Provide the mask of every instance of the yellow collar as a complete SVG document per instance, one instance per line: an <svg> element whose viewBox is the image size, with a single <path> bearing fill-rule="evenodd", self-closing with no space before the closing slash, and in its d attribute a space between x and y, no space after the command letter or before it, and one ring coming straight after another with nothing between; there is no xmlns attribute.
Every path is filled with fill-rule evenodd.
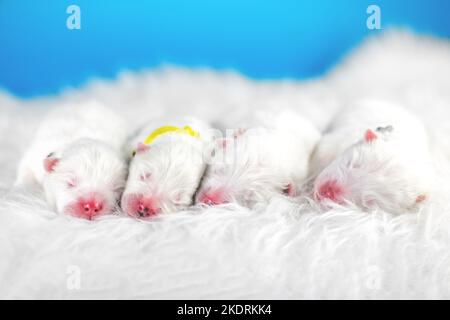
<svg viewBox="0 0 450 320"><path fill-rule="evenodd" d="M165 134L170 133L180 133L189 135L193 137L199 137L199 133L195 131L189 126L185 126L182 128L177 127L173 126L164 126L159 128L154 131L145 139L144 144L149 145L158 137Z"/></svg>
<svg viewBox="0 0 450 320"><path fill-rule="evenodd" d="M164 126L155 130L145 139L143 143L146 145L150 145L157 138L162 135L169 133L175 133L186 134L193 137L197 138L201 135L199 133L195 131L189 126L185 126L182 128L174 126ZM136 151L133 151L133 156L135 155Z"/></svg>

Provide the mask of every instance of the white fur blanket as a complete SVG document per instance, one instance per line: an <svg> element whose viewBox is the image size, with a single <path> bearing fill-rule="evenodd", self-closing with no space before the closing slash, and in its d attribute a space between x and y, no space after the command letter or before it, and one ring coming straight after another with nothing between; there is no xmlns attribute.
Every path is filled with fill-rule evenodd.
<svg viewBox="0 0 450 320"><path fill-rule="evenodd" d="M66 299L91 298L176 298L187 299L250 298L320 299L343 298L450 298L450 209L446 173L450 163L450 42L396 31L368 40L325 77L309 81L252 81L232 72L219 72L168 67L149 72L125 73L113 81L93 81L80 89L67 89L60 95L23 101L0 92L0 298ZM401 103L420 115L432 131L436 156L440 165L442 181L436 181L436 192L420 213L394 216L384 212L366 213L353 208L337 208L325 213L318 212L305 198L292 201L280 198L252 211L233 205L202 210L198 208L144 222L121 216L109 216L93 222L57 215L49 210L39 195L25 194L11 188L17 164L36 127L49 108L68 101L78 103L94 98L119 111L130 121L140 124L143 119L162 114L191 114L213 121L220 119L237 119L255 108L293 106L322 129L339 106L354 99L366 97L382 98Z"/></svg>

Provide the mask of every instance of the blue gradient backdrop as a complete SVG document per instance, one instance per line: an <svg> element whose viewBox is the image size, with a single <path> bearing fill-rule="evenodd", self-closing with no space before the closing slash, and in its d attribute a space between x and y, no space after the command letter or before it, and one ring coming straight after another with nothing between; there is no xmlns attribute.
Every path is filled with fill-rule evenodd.
<svg viewBox="0 0 450 320"><path fill-rule="evenodd" d="M249 0L155 0L151 1L75 0L36 0L32 1L0 0L0 88L22 97L29 97L58 92L68 86L78 86L92 77L113 78L122 70L135 70L154 67L166 63L191 67L206 66L218 69L234 69L248 76L259 79L278 78L307 78L321 75L336 63L347 52L369 33L378 32L366 29L366 9L372 2L382 8L382 27L399 26L443 37L450 37L450 0L417 1L413 0L343 0L339 1ZM70 30L66 28L66 7L76 3L81 9L81 30Z"/></svg>

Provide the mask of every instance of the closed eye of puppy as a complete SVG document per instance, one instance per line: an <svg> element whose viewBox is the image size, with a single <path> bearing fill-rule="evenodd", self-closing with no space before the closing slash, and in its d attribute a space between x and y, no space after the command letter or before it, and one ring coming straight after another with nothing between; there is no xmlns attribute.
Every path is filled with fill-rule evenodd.
<svg viewBox="0 0 450 320"><path fill-rule="evenodd" d="M422 123L414 116L407 111L397 106L378 101L362 101L354 108L350 108L340 114L333 124L333 129L326 134L317 149L314 157L316 164L329 162L316 178L314 185L314 196L317 201L326 204L351 202L365 209L379 208L391 213L400 213L413 208L427 199L430 183L434 173L429 149L426 131ZM341 152L335 145L332 149L326 148L329 143L337 139L341 140L341 146L350 145ZM358 141L353 143L354 135L348 134L348 130L354 130L360 134ZM330 162L333 152L336 152L335 159ZM361 130L362 125L365 129Z"/></svg>
<svg viewBox="0 0 450 320"><path fill-rule="evenodd" d="M138 218L150 218L161 213L171 213L185 208L192 204L193 198L204 172L206 165L204 157L205 151L211 138L212 130L209 126L196 119L187 118L178 122L170 121L175 126L160 126L165 121L161 120L148 124L130 144L135 147L134 156L130 161L129 174L125 190L122 199L122 210L131 216Z"/></svg>
<svg viewBox="0 0 450 320"><path fill-rule="evenodd" d="M259 202L268 202L273 196L285 193L292 196L296 195L296 190L304 181L308 172L309 158L312 151L320 136L319 132L307 121L293 112L285 112L280 115L265 115L271 122L261 121L260 125L245 129L236 130L233 138L217 140L213 157L197 194L195 202L211 205L216 205L231 202L235 202L250 208Z"/></svg>
<svg viewBox="0 0 450 320"><path fill-rule="evenodd" d="M61 107L49 114L40 127L32 144L28 149L19 166L16 184L28 188L43 188L47 201L57 212L91 220L98 216L111 213L115 210L125 184L126 172L125 160L120 151L126 136L125 125L119 117L110 110L96 103L92 102L84 105Z"/></svg>

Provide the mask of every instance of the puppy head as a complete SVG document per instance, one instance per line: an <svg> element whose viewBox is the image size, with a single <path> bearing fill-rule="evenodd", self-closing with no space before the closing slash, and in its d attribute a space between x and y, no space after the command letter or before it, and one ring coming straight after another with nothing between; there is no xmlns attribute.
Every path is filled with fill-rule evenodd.
<svg viewBox="0 0 450 320"><path fill-rule="evenodd" d="M205 169L206 164L203 160L203 141L190 136L177 134L166 134L150 145L139 144L135 155L130 164L128 180L122 199L122 209L131 216L141 218L148 218L161 213L167 213L179 210L191 205L195 193Z"/></svg>
<svg viewBox="0 0 450 320"><path fill-rule="evenodd" d="M60 213L68 214L89 220L95 217L113 212L116 208L125 184L126 174L126 166L120 155L108 145L94 140L86 139L81 139L60 150L52 153L42 162L46 173L43 184L47 201Z"/></svg>
<svg viewBox="0 0 450 320"><path fill-rule="evenodd" d="M314 184L314 196L317 201L326 204L334 203L343 204L350 202L366 209L373 208L379 208L392 213L401 213L426 199L427 187L428 182L425 174L428 170L427 165L419 160L410 158L410 153L404 151L400 141L395 138L392 126L379 128L375 131L368 129L361 140L349 148L318 175Z"/></svg>
<svg viewBox="0 0 450 320"><path fill-rule="evenodd" d="M271 152L268 140L270 134L265 130L237 130L233 138L221 139L216 140L216 145L213 152L213 157L207 169L201 186L196 197L196 202L211 205L218 205L230 202L235 202L247 207L252 207L259 202L266 202L276 195L284 192L289 193L292 189L288 182L284 182L283 173L276 170L274 165L268 159L267 153Z"/></svg>

